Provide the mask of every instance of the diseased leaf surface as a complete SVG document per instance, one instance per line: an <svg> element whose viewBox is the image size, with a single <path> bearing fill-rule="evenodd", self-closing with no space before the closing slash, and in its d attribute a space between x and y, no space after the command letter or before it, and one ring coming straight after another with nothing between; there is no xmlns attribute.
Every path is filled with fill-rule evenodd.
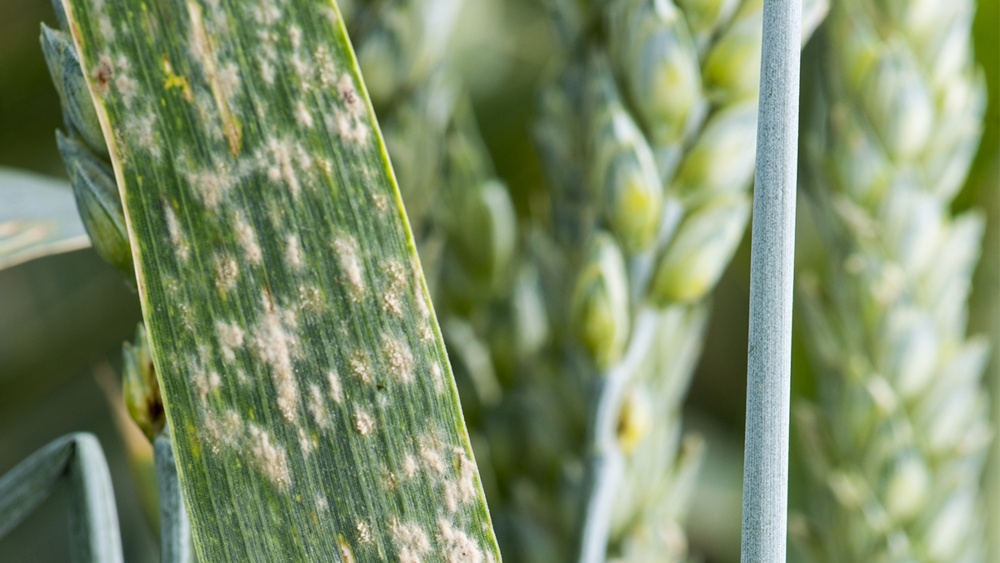
<svg viewBox="0 0 1000 563"><path fill-rule="evenodd" d="M354 561L393 560L490 561L499 557L445 353L387 157L336 6L317 0L195 1L73 0L67 13L110 148L126 212L142 304L169 420L199 558L204 561Z"/></svg>

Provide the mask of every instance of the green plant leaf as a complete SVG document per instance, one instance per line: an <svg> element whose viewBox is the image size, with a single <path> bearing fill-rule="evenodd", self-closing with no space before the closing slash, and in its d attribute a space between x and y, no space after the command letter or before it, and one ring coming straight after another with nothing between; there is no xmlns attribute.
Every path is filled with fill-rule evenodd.
<svg viewBox="0 0 1000 563"><path fill-rule="evenodd" d="M13 169L0 168L0 251L0 269L8 268L33 259L83 248L90 244L77 211L72 190L67 182Z"/></svg>
<svg viewBox="0 0 1000 563"><path fill-rule="evenodd" d="M345 561L398 560L491 561L499 556L449 366L387 156L337 7L327 0L193 1L74 0L67 3L67 19L109 148L125 211L139 292L199 561Z"/></svg>
<svg viewBox="0 0 1000 563"><path fill-rule="evenodd" d="M113 563L122 561L122 554L116 506L108 466L98 441L92 434L76 433L58 438L27 458L0 479L0 538L19 523L50 495L63 477L69 479L71 551L75 562L98 562Z"/></svg>

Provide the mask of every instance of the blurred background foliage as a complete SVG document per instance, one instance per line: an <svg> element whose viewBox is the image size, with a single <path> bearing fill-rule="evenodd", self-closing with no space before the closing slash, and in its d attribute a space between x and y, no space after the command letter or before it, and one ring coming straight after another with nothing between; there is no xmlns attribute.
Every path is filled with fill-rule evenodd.
<svg viewBox="0 0 1000 563"><path fill-rule="evenodd" d="M121 342L131 337L141 316L136 297L115 271L88 249L50 257L0 272L0 475L53 438L72 431L90 431L99 437L110 462L121 521L126 561L156 561L156 528L149 518L148 483L143 482L141 440L137 440L112 404L119 399L117 384ZM539 163L529 135L538 80L550 67L556 43L539 0L479 0L467 3L456 27L455 66L472 97L475 112L499 176L509 185L519 214L526 215L545 188ZM738 561L746 362L749 242L747 237L717 288L705 350L686 403L685 425L703 434L709 447L688 524L692 550L708 561ZM59 105L38 45L39 23L55 21L48 2L39 0L0 0L0 165L25 169L65 178L53 135L61 120ZM993 334L994 353L989 376L995 404L1000 404L999 321L1000 313L1000 96L1000 13L997 0L982 0L974 24L976 56L986 73L990 99L982 143L966 187L955 202L956 212L976 205L988 211L988 223L982 257L974 284L970 332ZM68 561L65 492L61 491L0 543L0 561ZM803 268L818 264L824 254L803 203L800 207L797 258ZM809 397L814 389L797 320L792 392ZM997 447L987 477L994 518L988 535L1000 542L1000 454ZM807 110L810 91L808 76L818 68L815 48L804 51L803 109ZM795 476L802 473L793 467L791 503L798 504ZM1000 545L994 545L994 557L1000 557Z"/></svg>

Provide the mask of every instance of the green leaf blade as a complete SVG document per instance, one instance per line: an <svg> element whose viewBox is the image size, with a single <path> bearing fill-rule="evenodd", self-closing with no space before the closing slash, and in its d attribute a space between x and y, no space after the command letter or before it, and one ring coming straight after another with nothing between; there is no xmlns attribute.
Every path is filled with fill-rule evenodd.
<svg viewBox="0 0 1000 563"><path fill-rule="evenodd" d="M128 220L140 294L199 558L206 561L427 559L449 561L495 560L499 557L447 361L398 192L339 14L330 3L304 0L277 2L135 2L115 0L74 3L67 13L110 148Z"/></svg>

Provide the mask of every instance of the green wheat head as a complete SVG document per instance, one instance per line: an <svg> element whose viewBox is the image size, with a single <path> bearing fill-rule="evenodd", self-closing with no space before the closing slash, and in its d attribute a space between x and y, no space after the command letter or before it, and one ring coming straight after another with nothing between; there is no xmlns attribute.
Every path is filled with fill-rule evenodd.
<svg viewBox="0 0 1000 563"><path fill-rule="evenodd" d="M964 180L978 142L985 99L981 75L974 67L968 35L975 5L970 1L887 2L871 4L853 0L836 3L827 22L820 110L811 130L809 186L817 204L814 211L831 254L823 279L811 278L803 284L804 303L818 382L817 404L801 405L796 420L812 488L805 517L796 527L804 552L814 561L983 561L984 530L978 486L990 437L987 402L980 380L989 355L985 339L966 336L967 301L971 275L977 261L984 220L976 211L954 216L949 207Z"/></svg>
<svg viewBox="0 0 1000 563"><path fill-rule="evenodd" d="M698 356L707 314L707 299L741 238L748 220L755 145L762 3L628 0L591 3L557 0L549 2L564 58L540 93L535 135L549 181L551 217L535 217L526 230L529 287L545 302L547 346L517 356L515 376L504 382L504 396L486 432L502 496L491 505L510 557L526 561L564 560L576 553L586 560L681 560L688 552L682 525L702 449L700 440L680 433L680 406ZM823 5L810 2L808 30L822 17Z"/></svg>

